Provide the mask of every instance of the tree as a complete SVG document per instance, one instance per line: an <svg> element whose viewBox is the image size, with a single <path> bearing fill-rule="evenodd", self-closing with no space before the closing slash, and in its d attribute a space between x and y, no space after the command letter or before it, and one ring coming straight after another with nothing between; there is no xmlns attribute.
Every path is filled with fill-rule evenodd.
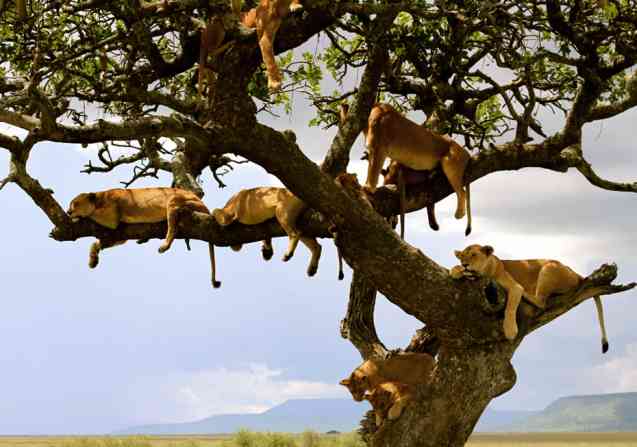
<svg viewBox="0 0 637 447"><path fill-rule="evenodd" d="M11 182L23 189L55 226L50 235L59 242L94 236L117 240L163 238L166 224L123 225L112 231L88 221L72 222L52 193L28 172L27 161L38 143L100 145L97 166L89 162L84 173L109 172L120 165L134 166L130 186L138 179L168 172L177 186L203 193L197 178L208 168L217 178L240 157L267 169L312 208L299 221L303 233L320 237L333 237L346 262L354 269L348 312L341 329L365 359L389 354L374 330L373 315L376 290L425 325L407 349L437 353L437 367L431 384L418 391L417 398L400 419L379 429L367 423L370 446L463 446L488 402L515 386L516 375L509 361L524 337L594 295L617 293L636 285L612 285L617 268L607 264L588 277L578 292L554 299L544 312L523 303L518 316L521 331L514 343L506 340L501 330L503 294L485 281L452 281L447 270L398 237L384 219L399 212L398 192L382 187L371 197L375 210L332 180L348 166L351 147L378 96L404 111L424 111L427 127L453 135L475 154L464 180L470 182L498 171L535 167L561 172L575 168L594 186L614 191L637 192L637 183L619 183L600 178L583 155L582 126L615 116L637 106L637 9L631 0L561 2L557 0L483 1L372 1L305 0L303 10L287 17L274 43L277 55L296 48L318 33L328 39L318 55L304 54L298 61L284 55L288 82L284 91L269 96L254 32L225 19L230 47L212 63L217 77L206 101L197 96L196 73L201 29L209 18L231 13L227 0L101 1L49 2L29 2L27 16L3 2L0 8L0 61L0 121L29 132L24 140L0 133L0 146L11 153L9 171L0 188ZM352 105L320 168L306 157L289 133L278 132L258 122L258 113L280 105L290 108L290 92L304 91L317 107L313 124L332 125L338 122L338 105L348 98ZM181 222L178 237L209 241L220 247L285 235L277 223L221 229L210 216L196 213ZM406 191L409 211L432 205L453 192L443 175L436 171L429 180ZM319 85L325 69L338 80L356 67L365 67L357 88L323 95ZM543 110L561 110L565 116L561 130L547 136L536 116ZM112 159L111 148L124 145L129 154ZM479 68L482 61L491 61L498 69L492 72ZM96 120L91 110L101 110L106 118ZM396 268L386 269L388 259Z"/></svg>

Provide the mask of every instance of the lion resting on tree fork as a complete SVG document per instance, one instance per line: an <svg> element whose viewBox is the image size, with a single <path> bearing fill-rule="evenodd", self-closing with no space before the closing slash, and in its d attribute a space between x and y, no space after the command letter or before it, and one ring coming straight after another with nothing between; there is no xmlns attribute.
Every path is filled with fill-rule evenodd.
<svg viewBox="0 0 637 447"><path fill-rule="evenodd" d="M532 260L501 260L493 254L494 250L491 246L483 246L475 244L467 247L461 251L455 251L455 255L460 261L462 265L453 267L450 273L452 277L457 278L476 273L483 275L494 280L504 288L508 293L503 326L505 335L509 340L513 340L517 336L518 330L516 319L518 307L523 297L540 309L545 309L548 297L553 294L567 293L575 291L583 281L583 277L578 274L568 267L555 260L538 259ZM594 297L597 310L599 323L602 335L602 353L608 352L608 343L604 321L603 309L600 296Z"/></svg>
<svg viewBox="0 0 637 447"><path fill-rule="evenodd" d="M349 377L340 381L341 385L347 387L355 401L369 400L373 407L376 418L376 425L380 426L386 417L391 420L398 419L407 404L411 401L414 387L428 383L436 360L431 355L424 353L398 353L384 360L371 359L364 362L351 373Z"/></svg>
<svg viewBox="0 0 637 447"><path fill-rule="evenodd" d="M185 210L194 211L210 214L208 209L198 196L192 192L177 188L167 188L156 187L150 188L112 189L100 192L82 193L75 197L71 202L67 212L75 223L81 218L88 218L103 226L114 230L122 223L155 223L167 220L168 228L165 241L159 248L159 254L167 251L171 246L175 237L180 213ZM109 241L99 240L91 245L89 260L89 267L94 268L99 264L99 252L103 249L123 244L126 240ZM219 288L221 283L216 280L216 269L213 244L209 243L209 249L212 272L212 287Z"/></svg>

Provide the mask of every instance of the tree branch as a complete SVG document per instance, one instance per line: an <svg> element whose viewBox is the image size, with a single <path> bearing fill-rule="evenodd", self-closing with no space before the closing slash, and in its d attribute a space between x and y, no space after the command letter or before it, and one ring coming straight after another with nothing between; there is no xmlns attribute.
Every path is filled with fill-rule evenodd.
<svg viewBox="0 0 637 447"><path fill-rule="evenodd" d="M363 359L367 360L371 358L384 359L389 352L379 339L374 324L374 311L377 291L370 282L366 279L364 274L355 269L350 287L349 301L346 316L341 322L341 336L351 342L359 351Z"/></svg>
<svg viewBox="0 0 637 447"><path fill-rule="evenodd" d="M612 191L631 192L637 193L637 182L629 183L612 182L599 177L594 171L590 163L589 163L582 157L580 162L577 167L578 171L592 184L600 188Z"/></svg>

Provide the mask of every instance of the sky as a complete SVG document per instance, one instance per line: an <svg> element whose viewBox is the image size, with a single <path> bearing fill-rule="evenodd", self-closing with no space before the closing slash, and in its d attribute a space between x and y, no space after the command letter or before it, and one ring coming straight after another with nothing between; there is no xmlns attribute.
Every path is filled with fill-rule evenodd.
<svg viewBox="0 0 637 447"><path fill-rule="evenodd" d="M90 238L61 243L47 237L53 225L22 191L10 183L0 193L0 272L2 307L0 314L0 434L107 433L134 425L197 420L214 414L259 412L292 398L349 397L337 383L361 362L357 350L339 335L339 323L345 314L351 270L347 269L345 281L337 281L336 253L330 239L319 240L324 249L317 276L309 279L305 274L310 252L302 245L289 263L280 261L287 242L281 237L274 242L275 256L268 263L261 259L259 244L248 244L239 253L217 247L218 278L224 282L220 290L210 288L207 246L195 240L190 253L179 240L168 253L157 255L158 239L141 246L133 242L102 252L100 265L93 271L87 267ZM556 258L585 276L604 262L618 262L620 283L637 280L637 265L635 261L637 200L634 194L604 191L591 186L576 170L565 174L532 169L490 175L472 184L473 234L464 238L464 222L453 219L455 195L437 205L440 232L429 230L424 211L407 215L407 241L447 268L455 265L453 251L474 243L491 244L500 258ZM519 378L515 388L492 403L492 409L537 410L565 395L637 391L637 291L603 297L611 351L602 356L594 304L592 299L527 337L512 359ZM28 168L65 208L76 193L116 187L131 174L125 167L108 176L78 174L91 155L90 149L45 143L35 147ZM583 152L601 176L618 181L637 181L636 111L610 120L585 126ZM303 151L317 162L325 156L335 131L306 127L312 112L298 97L294 116L262 117L263 122L279 129L293 128ZM221 207L232 194L244 187L280 184L257 165L241 165L223 179L229 186L221 191L208 172L202 178L207 206ZM420 324L380 296L376 310L376 325L381 338L389 348L405 346ZM367 162L357 160L364 149L360 137L355 145L349 169L363 179ZM545 116L546 130L557 130L563 119L558 116ZM0 151L0 178L8 169L7 151ZM165 176L158 184L170 184Z"/></svg>

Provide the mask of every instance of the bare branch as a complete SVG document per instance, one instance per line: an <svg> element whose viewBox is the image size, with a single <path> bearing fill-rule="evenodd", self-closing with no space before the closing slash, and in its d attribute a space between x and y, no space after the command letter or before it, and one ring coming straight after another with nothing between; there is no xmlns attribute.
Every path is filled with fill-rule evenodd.
<svg viewBox="0 0 637 447"><path fill-rule="evenodd" d="M637 193L637 182L629 183L612 182L604 179L598 176L593 169L590 163L583 158L581 160L577 167L578 171L592 184L603 189L614 191L629 192Z"/></svg>
<svg viewBox="0 0 637 447"><path fill-rule="evenodd" d="M353 276L350 291L349 301L346 316L341 322L341 336L351 342L359 351L364 360L372 358L386 358L388 351L379 339L375 329L374 320L374 311L377 291L373 286L365 277L363 273L355 270Z"/></svg>

